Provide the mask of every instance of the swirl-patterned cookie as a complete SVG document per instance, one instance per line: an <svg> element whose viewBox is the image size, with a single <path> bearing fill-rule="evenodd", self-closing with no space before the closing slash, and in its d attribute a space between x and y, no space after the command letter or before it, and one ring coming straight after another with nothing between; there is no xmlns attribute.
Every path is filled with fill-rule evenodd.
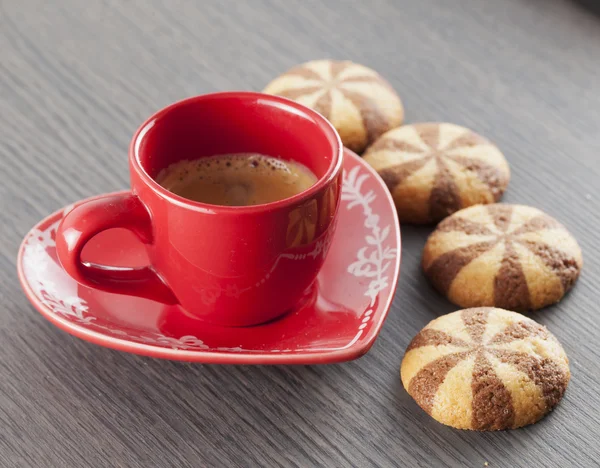
<svg viewBox="0 0 600 468"><path fill-rule="evenodd" d="M494 306L516 311L525 311L538 309L559 301L578 279L583 263L581 250L576 240L559 222L536 208L518 205L494 204L474 206L460 211L442 221L428 239L423 252L422 265L424 272L435 288L454 303L462 307Z"/></svg>
<svg viewBox="0 0 600 468"><path fill-rule="evenodd" d="M488 307L467 309L442 316L432 321L416 335L408 347L401 365L401 378L404 387L422 409L438 421L455 428L485 431L518 428L538 421L559 403L567 387L570 377L568 359L558 340L542 325L517 313Z"/></svg>
<svg viewBox="0 0 600 468"><path fill-rule="evenodd" d="M487 139L466 128L448 123L419 123L394 129L381 136L364 154L364 159L380 174L393 196L401 222L420 224L434 223L463 208L478 204L494 203L500 199L507 187L510 177L509 167L502 153Z"/></svg>
<svg viewBox="0 0 600 468"><path fill-rule="evenodd" d="M278 95L292 99L317 111L330 121L338 132L344 145L355 152L360 153L384 132L401 125L404 115L402 103L397 94L381 76L370 68L349 61L315 60L296 66L271 82L262 92Z"/></svg>

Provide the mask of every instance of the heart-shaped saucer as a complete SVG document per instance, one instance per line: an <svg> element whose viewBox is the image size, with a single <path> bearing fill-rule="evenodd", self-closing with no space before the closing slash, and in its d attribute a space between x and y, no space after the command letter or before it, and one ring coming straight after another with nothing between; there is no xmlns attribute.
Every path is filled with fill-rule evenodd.
<svg viewBox="0 0 600 468"><path fill-rule="evenodd" d="M345 150L342 198L338 225L327 258L315 284L296 308L274 321L253 327L231 328L212 326L196 319L178 306L171 306L143 298L108 293L79 285L63 269L57 259L55 247L55 233L60 220L72 207L66 207L38 223L26 236L19 251L18 272L22 286L29 300L49 321L71 334L99 345L148 356L193 362L239 364L310 364L340 362L358 358L369 350L380 331L391 304L399 275L400 257L400 232L398 220L391 196L381 179L361 158ZM126 229L111 229L98 235L88 243L82 254L83 260L99 264L129 267L144 266L148 261L144 246ZM236 291L207 291L204 301L214 300L214 294L236 294Z"/></svg>

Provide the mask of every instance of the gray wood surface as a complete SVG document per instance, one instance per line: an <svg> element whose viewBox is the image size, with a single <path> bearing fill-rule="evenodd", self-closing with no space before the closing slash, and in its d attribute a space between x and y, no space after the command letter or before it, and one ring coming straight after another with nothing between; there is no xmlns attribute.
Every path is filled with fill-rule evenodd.
<svg viewBox="0 0 600 468"><path fill-rule="evenodd" d="M600 342L597 239L600 223L600 17L572 0L421 0L323 1L319 0L169 1L0 0L0 429L0 467L73 467L440 466L600 466ZM403 391L397 371L405 348L412 336L433 317L456 309L430 288L419 271L419 257L429 229L403 227L403 269L393 308L373 351L356 362L318 367L227 367L192 365L133 356L98 347L72 337L50 325L28 303L19 286L15 270L16 249L27 230L44 215L80 198L128 187L126 152L131 134L142 120L160 107L184 97L219 90L242 89L260 90L270 79L298 62L321 57L346 58L371 66L388 78L404 99L408 122L442 120L466 125L494 139L508 158L514 173L505 201L536 205L561 220L581 242L586 263L583 275L574 291L559 305L531 315L556 333L570 356L573 377L565 398L555 412L532 428L500 433L472 433L448 429L429 418Z"/></svg>

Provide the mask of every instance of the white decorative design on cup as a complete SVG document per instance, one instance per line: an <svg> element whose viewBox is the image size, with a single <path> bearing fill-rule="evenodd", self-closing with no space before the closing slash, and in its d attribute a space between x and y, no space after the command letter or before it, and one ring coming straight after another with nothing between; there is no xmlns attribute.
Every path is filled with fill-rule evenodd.
<svg viewBox="0 0 600 468"><path fill-rule="evenodd" d="M392 262L397 257L397 249L383 245L390 234L390 225L380 228L379 223L380 219L378 215L374 213L370 205L377 197L372 189L363 195L361 191L363 183L371 176L367 173L360 174L360 166L356 166L348 172L344 172L341 199L348 203L345 208L349 210L357 206L361 206L365 217L364 226L371 231L364 237L367 245L359 249L356 255L356 260L346 270L356 277L365 277L371 279L365 294L371 300L370 305L374 305L377 295L389 285L388 281L389 277L386 273Z"/></svg>

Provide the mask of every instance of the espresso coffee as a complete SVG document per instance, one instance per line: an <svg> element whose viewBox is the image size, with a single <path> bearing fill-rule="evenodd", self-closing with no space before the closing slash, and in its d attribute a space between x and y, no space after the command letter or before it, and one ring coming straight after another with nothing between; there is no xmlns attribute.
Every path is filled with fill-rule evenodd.
<svg viewBox="0 0 600 468"><path fill-rule="evenodd" d="M234 153L178 162L161 171L156 179L159 184L171 192L194 201L217 205L232 206L247 206L263 204L291 197L307 189L316 183L317 178L306 166L294 161L287 161L256 153Z"/></svg>

